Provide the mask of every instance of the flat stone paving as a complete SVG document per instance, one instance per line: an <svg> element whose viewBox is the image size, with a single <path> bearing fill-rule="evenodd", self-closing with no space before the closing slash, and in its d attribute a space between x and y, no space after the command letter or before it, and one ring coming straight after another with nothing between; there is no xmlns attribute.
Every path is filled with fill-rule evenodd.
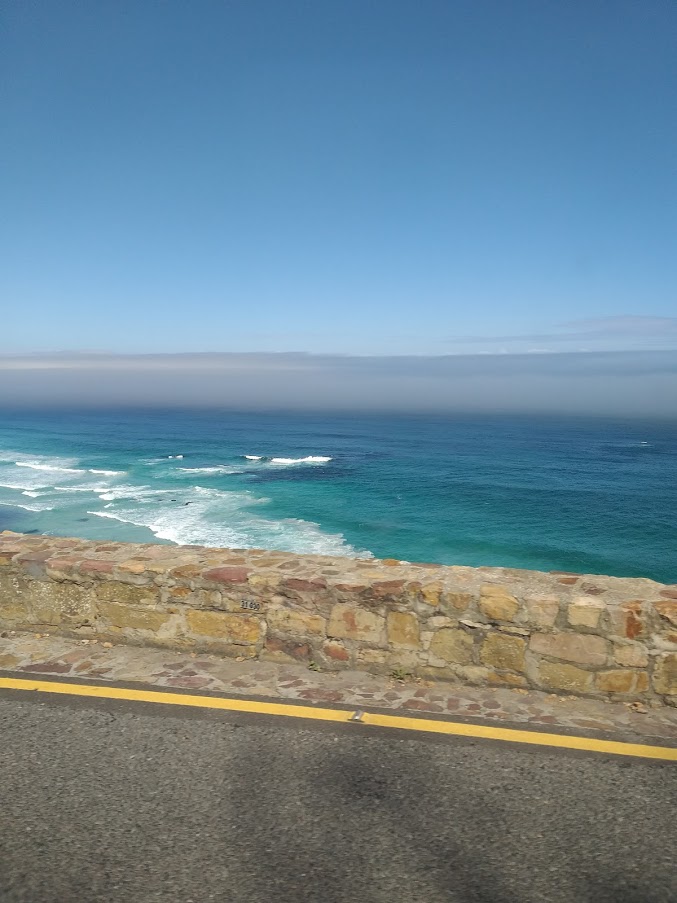
<svg viewBox="0 0 677 903"><path fill-rule="evenodd" d="M277 698L321 705L342 705L365 709L394 710L409 714L422 713L472 720L572 731L582 735L610 734L616 739L637 742L660 740L662 745L677 745L677 708L630 703L611 703L571 696L559 696L531 690L475 688L447 683L379 677L357 671L319 672L297 664L282 665L255 661L241 661L200 654L122 645L11 631L0 636L0 677L3 672L23 673L28 677L56 676L82 680L138 682L155 687L188 689L228 696Z"/></svg>

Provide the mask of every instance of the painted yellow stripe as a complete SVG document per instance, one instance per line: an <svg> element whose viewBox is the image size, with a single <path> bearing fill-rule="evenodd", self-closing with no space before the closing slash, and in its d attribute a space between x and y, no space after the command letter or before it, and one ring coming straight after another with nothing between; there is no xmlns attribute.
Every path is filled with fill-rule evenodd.
<svg viewBox="0 0 677 903"><path fill-rule="evenodd" d="M121 688L104 684L68 683L28 679L0 678L0 689L43 692L63 695L193 707L207 709L262 714L340 723L347 723L352 717L351 711L261 701L257 700L183 694L167 691ZM366 712L361 715L359 723L385 728L500 741L608 754L639 757L677 762L677 748L665 747L507 728Z"/></svg>

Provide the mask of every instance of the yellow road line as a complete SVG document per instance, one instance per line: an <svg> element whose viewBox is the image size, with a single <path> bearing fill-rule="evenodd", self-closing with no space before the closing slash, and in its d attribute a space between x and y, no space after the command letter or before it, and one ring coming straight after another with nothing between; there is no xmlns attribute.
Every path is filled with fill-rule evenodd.
<svg viewBox="0 0 677 903"><path fill-rule="evenodd" d="M244 699L174 693L170 691L121 688L104 684L68 683L30 679L0 678L0 689L41 692L73 696L184 706L207 709L270 715L342 723L347 723L352 717L352 711ZM673 761L677 761L677 748L666 747L490 726L376 713L366 712L361 714L358 723L387 728L453 736L459 736L601 753Z"/></svg>

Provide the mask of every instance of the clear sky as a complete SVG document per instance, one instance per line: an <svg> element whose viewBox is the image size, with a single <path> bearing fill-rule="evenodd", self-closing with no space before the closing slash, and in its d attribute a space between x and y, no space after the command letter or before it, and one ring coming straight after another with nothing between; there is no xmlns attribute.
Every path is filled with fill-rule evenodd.
<svg viewBox="0 0 677 903"><path fill-rule="evenodd" d="M202 0L5 0L1 34L2 307L0 352L100 349L107 352L294 351L379 355L478 352L677 348L677 5L671 0Z"/></svg>

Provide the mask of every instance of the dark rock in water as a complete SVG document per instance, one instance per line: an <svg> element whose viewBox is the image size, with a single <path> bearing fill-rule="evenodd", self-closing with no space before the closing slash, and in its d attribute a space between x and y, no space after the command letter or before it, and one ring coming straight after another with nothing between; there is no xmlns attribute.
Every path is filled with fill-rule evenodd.
<svg viewBox="0 0 677 903"><path fill-rule="evenodd" d="M40 530L36 529L30 529L28 530L27 530L22 531L26 534L38 534Z"/></svg>
<svg viewBox="0 0 677 903"><path fill-rule="evenodd" d="M85 522L89 521L90 518L88 517L82 517L77 519L79 523L80 522Z"/></svg>

